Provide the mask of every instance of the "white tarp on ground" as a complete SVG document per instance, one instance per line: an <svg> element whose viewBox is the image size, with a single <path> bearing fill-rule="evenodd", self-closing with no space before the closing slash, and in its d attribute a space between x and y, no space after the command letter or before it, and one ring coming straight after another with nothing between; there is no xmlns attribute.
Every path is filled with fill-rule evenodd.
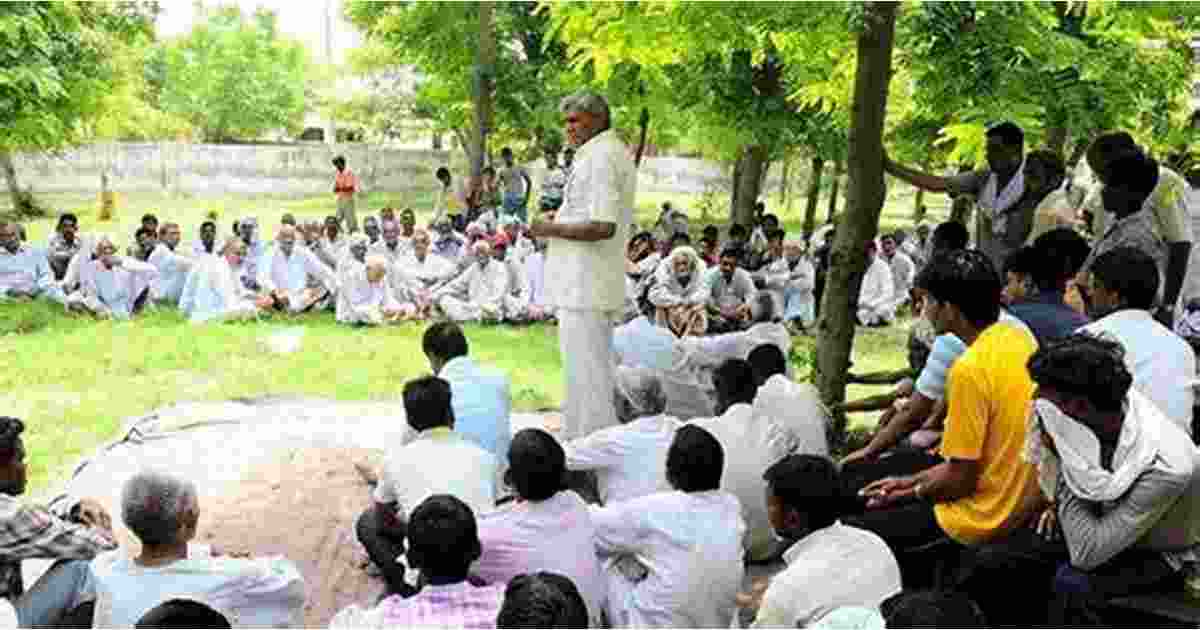
<svg viewBox="0 0 1200 630"><path fill-rule="evenodd" d="M265 398L231 402L178 404L129 422L118 440L103 447L79 465L63 490L76 496L97 498L108 507L123 545L136 550L136 542L120 521L120 494L123 483L142 467L160 468L194 480L200 493L201 517L197 540L228 549L248 551L255 555L284 555L296 563L306 579L308 596L305 614L306 627L325 627L334 613L350 603L371 604L382 590L382 580L368 578L363 569L366 557L354 536L354 519L370 502L370 490L355 470L354 463L379 464L385 448L403 443L409 431L401 402L339 402L320 399ZM515 414L512 420L514 431L531 426L545 426L553 432L560 424L555 414ZM31 584L47 563L26 562L26 584Z"/></svg>

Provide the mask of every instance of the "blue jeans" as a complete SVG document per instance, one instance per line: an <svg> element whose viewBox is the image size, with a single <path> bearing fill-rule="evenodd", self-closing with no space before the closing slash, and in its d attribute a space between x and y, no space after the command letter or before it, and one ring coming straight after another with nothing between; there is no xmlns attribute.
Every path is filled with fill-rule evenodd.
<svg viewBox="0 0 1200 630"><path fill-rule="evenodd" d="M815 319L814 306L814 297L812 293L789 287L784 292L784 320L789 321L799 320L805 326L811 326Z"/></svg>
<svg viewBox="0 0 1200 630"><path fill-rule="evenodd" d="M56 561L36 583L13 602L14 607L21 627L54 627L59 625L67 614L83 603L95 600L95 585L88 560L63 560Z"/></svg>
<svg viewBox="0 0 1200 630"><path fill-rule="evenodd" d="M527 217L527 211L524 196L511 193L505 193L503 199L503 214L516 216L524 223Z"/></svg>

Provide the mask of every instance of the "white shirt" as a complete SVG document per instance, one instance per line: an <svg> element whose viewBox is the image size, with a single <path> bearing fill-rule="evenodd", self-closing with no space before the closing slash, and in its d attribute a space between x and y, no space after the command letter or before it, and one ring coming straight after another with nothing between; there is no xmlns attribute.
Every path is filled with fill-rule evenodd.
<svg viewBox="0 0 1200 630"><path fill-rule="evenodd" d="M390 264L395 265L407 258L412 256L412 251L411 238L406 238L402 236L398 238L395 248L390 247L386 242L382 240L368 247L368 254L380 255L387 259Z"/></svg>
<svg viewBox="0 0 1200 630"><path fill-rule="evenodd" d="M796 383L781 373L770 377L758 390L754 403L756 412L770 418L781 426L788 435L795 452L801 454L828 455L827 427L831 419L820 398L819 391L810 383Z"/></svg>
<svg viewBox="0 0 1200 630"><path fill-rule="evenodd" d="M773 539L765 502L766 482L763 478L764 471L794 450L790 437L773 418L755 413L753 406L739 403L733 405L720 417L693 420L691 424L701 427L713 435L724 449L724 469L721 479L721 488L737 497L747 529L744 544L747 553L751 559L764 559L769 556Z"/></svg>
<svg viewBox="0 0 1200 630"><path fill-rule="evenodd" d="M773 261L758 275L763 279L766 290L780 294L789 289L811 293L815 284L815 269L810 259L803 255L797 260L794 270L786 257L781 257Z"/></svg>
<svg viewBox="0 0 1200 630"><path fill-rule="evenodd" d="M1196 356L1190 345L1180 337L1153 319L1149 312L1138 309L1124 309L1110 314L1081 328L1085 332L1095 335L1108 334L1123 345L1126 364L1133 377L1133 385L1157 406L1170 421L1179 426L1190 436L1194 392L1191 384L1196 374Z"/></svg>
<svg viewBox="0 0 1200 630"><path fill-rule="evenodd" d="M893 276L894 294L894 299L906 299L915 279L916 268L912 259L906 254L897 250L890 261L889 266Z"/></svg>
<svg viewBox="0 0 1200 630"><path fill-rule="evenodd" d="M435 297L447 295L463 298L472 304L491 307L498 310L504 297L509 291L510 276L507 266L503 262L491 260L484 269L475 261L456 278L436 291Z"/></svg>
<svg viewBox="0 0 1200 630"><path fill-rule="evenodd" d="M147 612L161 603L179 597L201 601L226 616L233 627L302 627L305 598L305 581L294 564L281 556L251 559L211 557L207 545L189 544L188 558L162 566L144 567L138 565L121 549L105 552L93 559L90 566L96 582L97 598L93 627L131 627Z"/></svg>
<svg viewBox="0 0 1200 630"><path fill-rule="evenodd" d="M11 254L6 250L0 248L0 299L4 298L8 290L13 289L25 292L44 292L52 286L54 279L45 254L21 245L16 254Z"/></svg>
<svg viewBox="0 0 1200 630"><path fill-rule="evenodd" d="M482 556L474 563L471 573L490 583L506 583L518 574L548 571L569 577L584 598L595 627L599 627L602 609L607 593L607 582L594 548L595 531L587 505L575 492L566 490L540 502L523 501L510 503L489 514L478 517L478 533L482 548Z"/></svg>
<svg viewBox="0 0 1200 630"><path fill-rule="evenodd" d="M107 269L101 260L88 261L80 270L80 291L88 300L93 300L109 310L115 317L128 318L131 314L136 301L140 295L152 285L158 274L157 269L145 262L130 257L118 257L121 261L121 266Z"/></svg>
<svg viewBox="0 0 1200 630"><path fill-rule="evenodd" d="M728 493L719 490L693 493L674 491L654 494L629 501L591 508L598 552L602 554L630 554L649 571L645 579L635 583L610 581L609 608L617 617L608 619L614 627L691 628L729 628L736 608L736 599L744 574L742 539L746 531L737 499Z"/></svg>
<svg viewBox="0 0 1200 630"><path fill-rule="evenodd" d="M897 561L884 541L873 532L838 523L814 532L794 543L783 555L787 567L772 578L752 627L759 628L793 628L809 626L837 608L848 606L876 609L883 601L901 591L900 573Z"/></svg>
<svg viewBox="0 0 1200 630"><path fill-rule="evenodd" d="M194 262L191 258L179 255L165 245L160 243L155 248L146 261L158 269L159 275L152 289L152 293L156 299L178 303L188 274Z"/></svg>
<svg viewBox="0 0 1200 630"><path fill-rule="evenodd" d="M373 500L378 503L397 503L397 515L406 522L410 512L428 497L437 494L451 494L466 503L477 516L493 510L495 500L495 473L497 466L495 457L469 440L447 428L439 427L420 432L409 444L387 454L382 476L373 493Z"/></svg>
<svg viewBox="0 0 1200 630"><path fill-rule="evenodd" d="M337 290L337 281L333 270L320 261L314 253L306 247L296 244L293 248L291 255L286 257L277 245L268 250L258 270L258 282L265 292L279 290L289 293L297 293L306 289L309 275L316 276L328 290Z"/></svg>
<svg viewBox="0 0 1200 630"><path fill-rule="evenodd" d="M547 275L547 292L552 305L565 309L614 311L621 309L625 298L623 261L635 199L637 180L636 170L623 144L611 128L595 136L578 148L566 188L563 204L556 216L557 223L606 222L616 224L613 238L592 242L552 239L548 242L547 267L555 271Z"/></svg>
<svg viewBox="0 0 1200 630"><path fill-rule="evenodd" d="M716 368L729 359L746 359L752 350L760 345L767 344L776 345L786 357L791 348L791 335L783 324L772 322L755 324L745 331L698 337L685 337L677 341L677 346L687 358L688 366Z"/></svg>
<svg viewBox="0 0 1200 630"><path fill-rule="evenodd" d="M399 309L399 304L395 298L391 287L384 276L378 283L372 283L367 277L366 266L356 260L346 260L343 265L336 305L336 320L345 323L381 323L382 309L395 311Z"/></svg>
<svg viewBox="0 0 1200 630"><path fill-rule="evenodd" d="M890 267L882 257L877 255L868 267L862 281L858 302L858 309L877 309L888 305L894 297L895 285Z"/></svg>
<svg viewBox="0 0 1200 630"><path fill-rule="evenodd" d="M590 470L596 473L599 498L607 505L670 490L665 474L666 456L676 431L683 424L678 420L665 414L638 418L629 423L605 428L569 442L565 445L566 465L569 470Z"/></svg>
<svg viewBox="0 0 1200 630"><path fill-rule="evenodd" d="M529 289L530 304L537 306L544 306L548 305L545 268L545 253L536 250L529 253L524 262L524 269Z"/></svg>

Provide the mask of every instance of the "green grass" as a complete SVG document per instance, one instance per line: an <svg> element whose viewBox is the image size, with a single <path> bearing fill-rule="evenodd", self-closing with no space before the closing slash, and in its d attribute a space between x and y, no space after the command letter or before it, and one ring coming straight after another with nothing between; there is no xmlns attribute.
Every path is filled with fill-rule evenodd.
<svg viewBox="0 0 1200 630"><path fill-rule="evenodd" d="M123 421L179 401L215 401L269 394L309 395L344 400L397 399L404 381L429 371L420 347L421 324L375 329L352 328L335 324L332 314L276 317L261 322L191 326L177 312L162 310L147 314L132 322L103 322L65 316L60 306L37 303L0 306L0 413L25 419L31 493L38 494L65 478L79 458L116 435ZM237 216L254 215L269 234L283 213L291 212L301 219L332 213L333 203L329 197L290 199L273 197L171 198L154 195L126 195L114 222L102 224L96 220L94 198L78 195L44 195L41 200L58 209L77 212L85 232L110 231L127 243L144 212L155 212L162 221L173 220L183 225L185 242L192 241L207 212L218 211L223 234ZM516 410L532 410L559 405L563 389L556 327L468 326L473 355L510 373ZM863 372L902 367L907 324L881 329L860 329L855 339L854 370ZM265 351L262 341L274 332L293 326L304 327L303 350L285 356ZM639 195L638 220L652 221L661 202L669 198L685 209L694 201L681 196ZM401 199L375 193L358 207L376 209L384 205L428 207L428 199ZM882 223L886 226L909 225L911 199L890 203ZM44 243L53 229L53 218L26 222L31 241ZM878 387L850 387L849 396L856 397L883 391ZM781 218L790 228L802 220L797 212L782 211ZM810 352L814 339L798 337L798 354ZM855 423L873 420L860 416Z"/></svg>

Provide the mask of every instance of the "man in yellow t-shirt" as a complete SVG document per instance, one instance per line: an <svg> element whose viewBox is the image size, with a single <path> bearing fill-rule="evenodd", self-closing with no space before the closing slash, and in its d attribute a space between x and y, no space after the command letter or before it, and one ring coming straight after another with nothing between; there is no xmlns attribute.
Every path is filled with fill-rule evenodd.
<svg viewBox="0 0 1200 630"><path fill-rule="evenodd" d="M865 512L845 519L847 523L875 532L898 552L946 537L968 547L993 539L1020 525L1035 508L1039 497L1032 468L1022 458L1027 414L1034 388L1025 366L1037 343L1027 331L998 320L1001 285L999 275L983 253L959 250L937 256L918 277L917 286L928 292L924 313L939 334L951 333L969 346L949 371L947 396L948 410L940 458L908 459L916 465L907 471L892 467L890 475L866 485L858 494L865 499Z"/></svg>

